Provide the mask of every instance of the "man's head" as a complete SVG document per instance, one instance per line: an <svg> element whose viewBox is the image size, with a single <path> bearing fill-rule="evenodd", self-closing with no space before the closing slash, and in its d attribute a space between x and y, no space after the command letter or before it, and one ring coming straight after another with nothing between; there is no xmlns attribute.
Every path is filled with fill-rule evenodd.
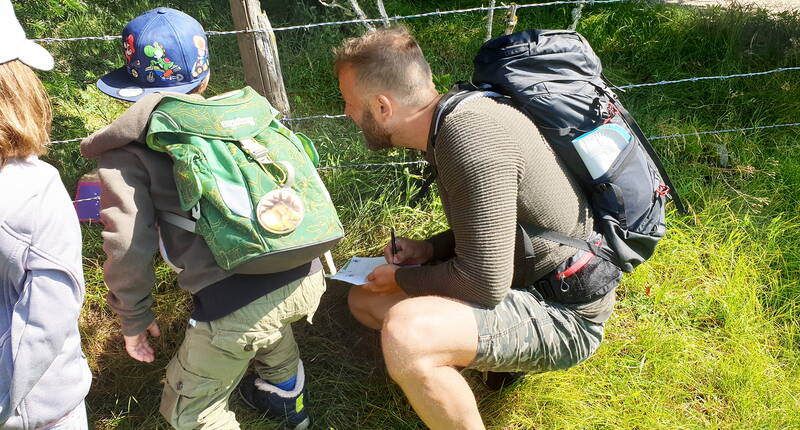
<svg viewBox="0 0 800 430"><path fill-rule="evenodd" d="M345 40L334 52L335 58L334 69L339 79L339 87L345 102L345 113L362 129L369 149L376 150L391 147L395 127L404 118L428 106L437 95L432 79L431 70L419 46L405 27L396 26L386 29L371 30L361 36Z"/></svg>
<svg viewBox="0 0 800 430"><path fill-rule="evenodd" d="M111 97L129 101L136 101L146 94L159 91L167 91L184 93L199 92L206 87L210 73L208 43L202 26L192 17L175 9L165 8L158 8L146 12L129 22L124 28L122 34L122 49L126 65L98 79L97 87Z"/></svg>

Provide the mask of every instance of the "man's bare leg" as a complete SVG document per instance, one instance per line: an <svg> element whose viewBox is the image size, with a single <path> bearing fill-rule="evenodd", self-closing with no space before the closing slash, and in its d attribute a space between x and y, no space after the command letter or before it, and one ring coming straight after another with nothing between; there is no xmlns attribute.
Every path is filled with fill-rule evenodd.
<svg viewBox="0 0 800 430"><path fill-rule="evenodd" d="M364 325L375 330L381 330L384 318L389 309L397 303L409 297L403 292L385 295L380 295L372 293L359 286L355 286L350 289L348 297L348 304L352 314L356 319Z"/></svg>
<svg viewBox="0 0 800 430"><path fill-rule="evenodd" d="M431 429L484 429L475 398L469 386L456 368L468 366L476 357L478 342L478 329L471 307L456 301L436 296L426 296L405 299L391 306L385 315L382 333L382 346L389 375L400 385L416 412Z"/></svg>

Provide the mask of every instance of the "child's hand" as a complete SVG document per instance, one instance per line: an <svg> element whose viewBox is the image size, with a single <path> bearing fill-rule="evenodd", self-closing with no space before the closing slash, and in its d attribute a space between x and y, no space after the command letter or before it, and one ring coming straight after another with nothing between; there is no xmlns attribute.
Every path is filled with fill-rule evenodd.
<svg viewBox="0 0 800 430"><path fill-rule="evenodd" d="M155 357L155 353L153 349L150 345L147 338L148 333L154 337L160 336L160 330L156 322L154 320L143 332L133 336L124 336L125 346L127 353L133 358L139 361L150 363L154 361Z"/></svg>

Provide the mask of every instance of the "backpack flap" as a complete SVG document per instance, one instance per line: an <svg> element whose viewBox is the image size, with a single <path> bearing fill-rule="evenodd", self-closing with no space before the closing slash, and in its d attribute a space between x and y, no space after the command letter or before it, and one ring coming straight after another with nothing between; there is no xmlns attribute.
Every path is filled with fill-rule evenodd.
<svg viewBox="0 0 800 430"><path fill-rule="evenodd" d="M480 49L474 60L475 68L472 81L478 83L501 84L500 89L512 91L503 93L509 94L542 82L583 80L592 81L600 79L602 67L599 59L582 36L576 32L565 30L529 30L495 38L485 43ZM512 64L520 65L515 69L509 69ZM524 86L516 86L515 82L522 82ZM504 87L503 82L509 83Z"/></svg>
<svg viewBox="0 0 800 430"><path fill-rule="evenodd" d="M166 95L151 116L148 138L148 146L159 151L163 150L150 144L150 135L165 132L193 135L211 139L238 141L244 139L251 138L270 126L273 120L277 120L280 114L262 97L250 87L245 88L213 98L207 99L183 95L172 94Z"/></svg>

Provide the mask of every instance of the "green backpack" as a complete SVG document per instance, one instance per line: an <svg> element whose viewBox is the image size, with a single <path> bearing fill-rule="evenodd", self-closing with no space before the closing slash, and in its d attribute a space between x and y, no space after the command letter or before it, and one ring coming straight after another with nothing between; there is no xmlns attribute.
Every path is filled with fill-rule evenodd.
<svg viewBox="0 0 800 430"><path fill-rule="evenodd" d="M294 133L278 121L279 112L249 86L212 99L167 94L151 115L146 141L148 146L157 151L168 153L174 162L173 172L180 200L181 210L190 211L195 221L170 213L159 213L160 219L201 235L206 242L220 267L239 273L273 273L294 268L312 260L331 248L343 237L343 229L329 195L315 168L319 158L311 140L299 133Z"/></svg>

